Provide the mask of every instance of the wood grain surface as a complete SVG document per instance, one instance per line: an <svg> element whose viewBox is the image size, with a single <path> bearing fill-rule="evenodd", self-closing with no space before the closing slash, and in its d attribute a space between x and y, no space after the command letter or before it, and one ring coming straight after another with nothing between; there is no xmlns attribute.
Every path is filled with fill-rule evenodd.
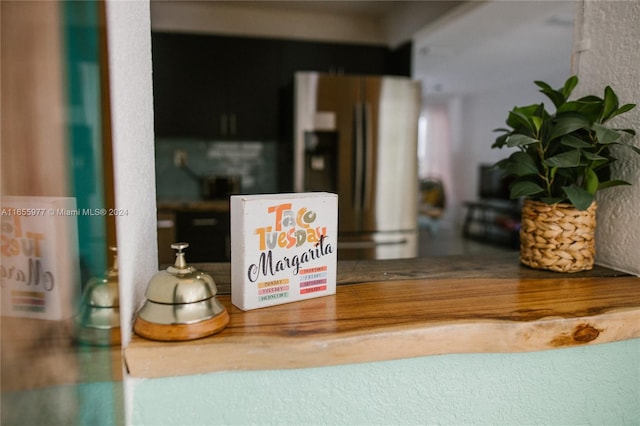
<svg viewBox="0 0 640 426"><path fill-rule="evenodd" d="M202 339L178 343L153 342L136 336L124 352L129 374L138 377L157 377L204 373L212 371L299 368L388 360L436 354L454 353L534 351L615 341L640 337L640 279L603 268L584 274L544 273L504 262L491 263L481 257L459 263L450 258L435 262L424 259L344 263L340 262L337 295L243 312L231 305L229 296L218 297L230 313L230 324L218 334ZM225 265L211 267L220 288Z"/></svg>
<svg viewBox="0 0 640 426"><path fill-rule="evenodd" d="M622 272L596 265L593 270L574 273L568 275L550 271L533 269L520 264L518 252L469 256L463 255L407 259L348 261L338 261L337 280L337 286L356 283L389 281L413 279L457 278L556 278L569 276L573 278L586 277L612 277L628 275ZM230 278L231 270L230 263L193 263L192 265L212 275L218 288L218 294L231 294L231 283ZM165 269L168 265L163 265L160 269Z"/></svg>
<svg viewBox="0 0 640 426"><path fill-rule="evenodd" d="M214 334L225 328L229 321L229 316L226 307L219 315L193 324L158 324L147 321L137 316L134 322L134 332L139 335L148 339L160 341L181 341L197 339Z"/></svg>

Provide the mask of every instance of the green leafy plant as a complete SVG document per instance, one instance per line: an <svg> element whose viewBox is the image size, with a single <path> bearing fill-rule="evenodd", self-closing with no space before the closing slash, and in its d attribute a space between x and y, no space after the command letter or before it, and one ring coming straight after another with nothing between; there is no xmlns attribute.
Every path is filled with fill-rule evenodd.
<svg viewBox="0 0 640 426"><path fill-rule="evenodd" d="M504 171L505 175L514 179L510 185L510 195L512 199L525 197L551 204L563 202L571 204L579 210L587 209L591 204L598 190L630 183L610 178L610 165L617 159L612 156L611 147L618 144L640 155L640 149L629 144L628 139L636 134L633 129L618 129L605 125L609 120L633 109L635 104L619 105L618 97L608 85L605 89L603 98L591 95L575 100L568 100L579 79L573 75L557 91L543 81L535 81L541 92L551 100L557 110L552 114L545 109L544 103L512 108L505 123L510 127L495 129L502 134L496 138L491 148L518 148L509 157L498 162L494 166Z"/></svg>

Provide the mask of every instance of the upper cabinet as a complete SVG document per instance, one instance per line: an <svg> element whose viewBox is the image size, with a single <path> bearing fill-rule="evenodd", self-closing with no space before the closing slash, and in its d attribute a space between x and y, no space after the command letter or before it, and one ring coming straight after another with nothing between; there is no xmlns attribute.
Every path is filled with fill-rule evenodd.
<svg viewBox="0 0 640 426"><path fill-rule="evenodd" d="M208 94L203 93L209 85L208 80L215 78L208 69L208 55L204 53L206 48L206 39L201 37L195 37L179 34L153 34L152 43L154 111L155 132L157 136L183 136L187 137L208 134L212 119L210 109L207 103ZM200 92L201 96L194 96L194 91Z"/></svg>
<svg viewBox="0 0 640 426"><path fill-rule="evenodd" d="M221 50L225 52L225 57L216 58L216 64L226 71L224 82L227 99L222 103L225 107L220 124L222 126L216 134L236 139L248 139L269 140L276 139L278 128L278 81L281 50L279 44L269 39L221 38L217 41ZM226 130L224 126L225 113L227 118Z"/></svg>
<svg viewBox="0 0 640 426"><path fill-rule="evenodd" d="M171 137L228 140L281 140L283 129L279 128L290 92L286 90L296 71L317 71L356 74L409 74L411 64L404 58L383 46L376 46L206 35L153 32L152 38L155 132L157 137Z"/></svg>
<svg viewBox="0 0 640 426"><path fill-rule="evenodd" d="M277 122L274 107L277 103L278 48L270 42L261 40L229 39L218 37L196 35L153 33L153 70L155 127L156 135L162 137L182 137L228 139L274 139L277 131Z"/></svg>

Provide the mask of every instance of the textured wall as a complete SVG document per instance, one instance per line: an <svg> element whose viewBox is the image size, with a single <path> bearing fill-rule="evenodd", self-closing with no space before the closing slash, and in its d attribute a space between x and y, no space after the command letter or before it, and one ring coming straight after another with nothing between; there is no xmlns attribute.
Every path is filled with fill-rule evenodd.
<svg viewBox="0 0 640 426"><path fill-rule="evenodd" d="M135 306L142 301L147 282L153 273L157 272L157 231L154 154L153 101L152 80L151 39L148 1L123 1L109 0L106 4L108 31L110 90L116 207L127 211L128 215L116 217L120 292L120 308L124 345L129 341Z"/></svg>
<svg viewBox="0 0 640 426"><path fill-rule="evenodd" d="M432 356L406 360L297 370L216 373L197 376L141 380L134 385L132 425L270 424L287 425L419 425L432 424L455 425L575 425L582 424L605 425L631 425L640 423L640 361L638 357L640 339L617 343L521 354L475 354Z"/></svg>
<svg viewBox="0 0 640 426"><path fill-rule="evenodd" d="M602 95L605 86L610 85L618 95L621 104L628 103L640 104L640 1L605 1L599 0L579 2L575 32L573 68L581 80L576 90L576 95L593 94ZM598 195L596 246L596 263L640 276L640 187L640 156L620 152L618 163L614 166L614 176L632 183L632 187L618 187L601 191ZM635 128L640 135L640 105L630 112L616 119L615 125L622 128ZM635 137L633 144L640 147L640 136Z"/></svg>

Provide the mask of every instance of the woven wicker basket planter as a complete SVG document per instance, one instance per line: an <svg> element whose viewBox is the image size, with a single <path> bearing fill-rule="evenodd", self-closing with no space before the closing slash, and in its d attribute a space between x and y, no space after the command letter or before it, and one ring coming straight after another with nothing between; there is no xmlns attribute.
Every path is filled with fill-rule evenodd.
<svg viewBox="0 0 640 426"><path fill-rule="evenodd" d="M522 223L520 233L520 259L523 264L536 269L543 269L561 272L575 272L592 269L594 264L595 252L596 203L594 202L587 210L581 211L569 204L560 204L550 205L539 201L525 200L522 212Z"/></svg>

